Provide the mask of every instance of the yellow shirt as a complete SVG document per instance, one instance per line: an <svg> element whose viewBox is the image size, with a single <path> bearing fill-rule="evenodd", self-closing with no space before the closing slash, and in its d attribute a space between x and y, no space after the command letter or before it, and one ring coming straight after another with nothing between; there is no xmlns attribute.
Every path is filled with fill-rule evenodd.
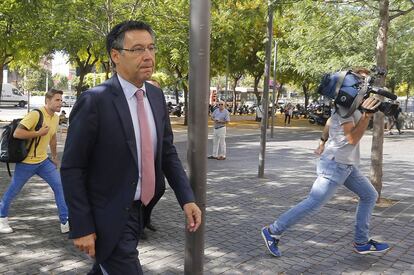
<svg viewBox="0 0 414 275"><path fill-rule="evenodd" d="M35 144L33 144L30 150L28 156L21 162L29 164L37 164L43 161L48 158L47 150L52 136L56 134L58 125L59 119L58 115L54 114L52 116L47 113L45 107L40 108L43 114L43 125L49 126L48 134L40 138L40 141L36 149L36 156L34 156L34 152ZM29 131L34 131L39 119L40 114L36 111L32 111L26 115L19 123L25 126ZM30 145L30 139L27 144Z"/></svg>

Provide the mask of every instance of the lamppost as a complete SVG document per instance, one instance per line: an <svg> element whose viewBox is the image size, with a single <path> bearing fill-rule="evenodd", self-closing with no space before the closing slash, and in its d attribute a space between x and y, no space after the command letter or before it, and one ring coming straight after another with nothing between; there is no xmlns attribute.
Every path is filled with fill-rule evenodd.
<svg viewBox="0 0 414 275"><path fill-rule="evenodd" d="M189 94L189 112L188 117L189 121L188 130L188 158L190 183L195 195L196 202L202 212L202 223L195 233L186 232L185 260L184 273L188 275L202 275L204 263L204 242L205 220L206 198L207 163L206 159L207 151L208 126L207 121L208 97L210 88L209 70L210 72L210 12L211 4L210 0L191 0L190 5L191 16L190 21L190 53L189 88L191 92Z"/></svg>
<svg viewBox="0 0 414 275"><path fill-rule="evenodd" d="M262 103L262 107L263 113L261 123L261 138L260 145L259 162L258 177L263 179L264 175L265 156L266 144L266 139L268 120L268 113L269 91L270 68L271 62L271 50L273 31L273 1L269 0L268 3L268 19L266 39L265 61L264 82L263 94Z"/></svg>

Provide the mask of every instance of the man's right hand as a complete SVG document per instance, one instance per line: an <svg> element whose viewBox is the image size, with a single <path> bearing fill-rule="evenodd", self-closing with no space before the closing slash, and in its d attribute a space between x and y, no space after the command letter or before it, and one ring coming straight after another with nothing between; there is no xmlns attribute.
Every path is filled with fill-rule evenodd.
<svg viewBox="0 0 414 275"><path fill-rule="evenodd" d="M87 235L73 240L74 244L79 250L84 252L90 256L93 257L95 257L95 246L96 234L94 233Z"/></svg>
<svg viewBox="0 0 414 275"><path fill-rule="evenodd" d="M45 125L44 125L37 131L38 135L39 136L43 136L47 135L49 130L49 126Z"/></svg>
<svg viewBox="0 0 414 275"><path fill-rule="evenodd" d="M369 118L373 116L375 112L375 111L381 103L382 102L378 99L374 97L369 97L363 101L361 105L361 107L364 111L365 110L367 111L363 113L365 117L367 117Z"/></svg>

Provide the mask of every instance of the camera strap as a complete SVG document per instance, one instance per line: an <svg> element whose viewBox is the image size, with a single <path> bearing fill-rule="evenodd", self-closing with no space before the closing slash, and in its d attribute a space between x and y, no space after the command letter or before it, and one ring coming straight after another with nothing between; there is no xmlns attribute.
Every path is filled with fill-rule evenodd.
<svg viewBox="0 0 414 275"><path fill-rule="evenodd" d="M342 85L346 76L350 71L340 71L338 74L338 78L335 89L335 97L337 97L341 87L342 87Z"/></svg>

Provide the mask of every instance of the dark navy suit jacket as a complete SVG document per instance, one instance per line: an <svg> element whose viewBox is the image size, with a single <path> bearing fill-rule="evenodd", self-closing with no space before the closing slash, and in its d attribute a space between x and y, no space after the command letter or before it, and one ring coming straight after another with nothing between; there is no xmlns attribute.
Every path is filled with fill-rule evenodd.
<svg viewBox="0 0 414 275"><path fill-rule="evenodd" d="M69 119L70 123L62 161L61 173L65 199L69 209L70 238L78 238L95 232L97 236L96 245L96 259L98 263L104 261L111 253L117 243L128 218L128 211L132 204L137 186L138 178L137 147L132 120L128 105L117 76L115 75L102 84L82 93L74 106ZM161 89L146 83L146 93L152 109L157 133L157 152L155 160L156 188L154 199L165 190L164 174L173 190L181 206L194 200L194 196L186 175L173 144L173 136L164 96Z"/></svg>

